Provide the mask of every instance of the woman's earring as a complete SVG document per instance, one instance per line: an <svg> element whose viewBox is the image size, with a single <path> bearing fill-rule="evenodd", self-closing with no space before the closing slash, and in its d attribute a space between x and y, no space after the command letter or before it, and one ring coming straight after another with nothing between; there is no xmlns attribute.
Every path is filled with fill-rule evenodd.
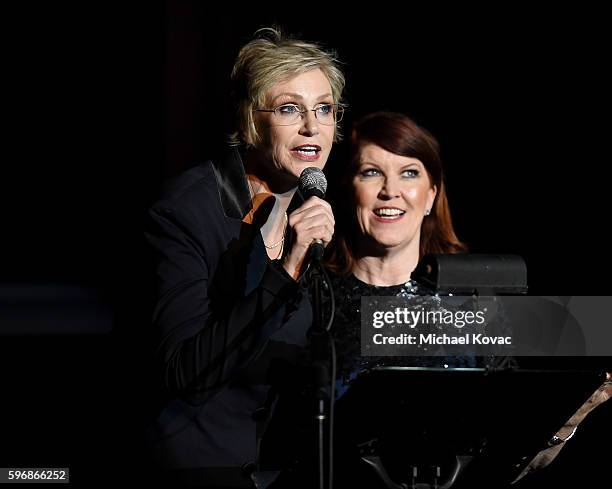
<svg viewBox="0 0 612 489"><path fill-rule="evenodd" d="M431 209L427 209L425 213L425 216L429 216L431 212Z"/></svg>

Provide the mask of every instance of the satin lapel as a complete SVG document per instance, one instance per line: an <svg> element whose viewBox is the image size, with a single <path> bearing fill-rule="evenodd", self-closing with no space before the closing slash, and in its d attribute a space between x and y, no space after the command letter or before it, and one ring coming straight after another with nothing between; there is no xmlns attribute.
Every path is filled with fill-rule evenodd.
<svg viewBox="0 0 612 489"><path fill-rule="evenodd" d="M235 148L231 148L225 157L220 159L214 159L212 162L213 169L216 177L220 200L226 217L241 219L251 210L251 204L250 195L247 184L245 171L239 151Z"/></svg>

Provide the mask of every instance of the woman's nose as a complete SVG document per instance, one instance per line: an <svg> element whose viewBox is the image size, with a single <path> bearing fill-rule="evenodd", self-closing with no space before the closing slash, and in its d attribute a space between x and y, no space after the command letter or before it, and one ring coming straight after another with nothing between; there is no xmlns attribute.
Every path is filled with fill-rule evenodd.
<svg viewBox="0 0 612 489"><path fill-rule="evenodd" d="M380 196L389 199L401 196L400 195L399 182L394 178L387 177L384 181L383 185L380 191Z"/></svg>
<svg viewBox="0 0 612 489"><path fill-rule="evenodd" d="M306 136L315 136L319 134L319 127L318 122L313 111L308 111L302 116L302 120L300 122L301 125L299 133Z"/></svg>

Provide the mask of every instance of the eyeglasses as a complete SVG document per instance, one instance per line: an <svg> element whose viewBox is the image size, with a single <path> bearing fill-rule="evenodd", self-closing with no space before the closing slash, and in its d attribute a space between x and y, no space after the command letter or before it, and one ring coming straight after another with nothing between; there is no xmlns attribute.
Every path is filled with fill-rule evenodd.
<svg viewBox="0 0 612 489"><path fill-rule="evenodd" d="M295 104L284 104L273 109L253 109L257 112L266 112L273 113L274 123L278 125L292 125L298 123L309 111L313 111L318 122L324 125L334 125L342 120L344 113L344 108L336 104L319 104L312 109L303 109L299 106Z"/></svg>

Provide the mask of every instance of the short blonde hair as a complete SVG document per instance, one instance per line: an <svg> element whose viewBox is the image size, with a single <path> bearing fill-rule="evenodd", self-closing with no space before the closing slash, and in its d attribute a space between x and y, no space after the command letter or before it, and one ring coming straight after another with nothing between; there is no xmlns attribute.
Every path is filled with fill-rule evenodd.
<svg viewBox="0 0 612 489"><path fill-rule="evenodd" d="M233 88L232 93L236 111L236 129L230 136L230 144L239 145L244 142L251 146L255 146L262 141L254 121L253 112L255 108L261 108L265 102L266 93L277 83L314 69L320 69L330 82L334 103L340 104L345 82L345 78L339 67L340 63L335 52L325 51L318 45L283 36L278 27L258 29L255 34L255 38L240 50L233 68L231 77ZM340 128L336 126L334 142L341 140Z"/></svg>

